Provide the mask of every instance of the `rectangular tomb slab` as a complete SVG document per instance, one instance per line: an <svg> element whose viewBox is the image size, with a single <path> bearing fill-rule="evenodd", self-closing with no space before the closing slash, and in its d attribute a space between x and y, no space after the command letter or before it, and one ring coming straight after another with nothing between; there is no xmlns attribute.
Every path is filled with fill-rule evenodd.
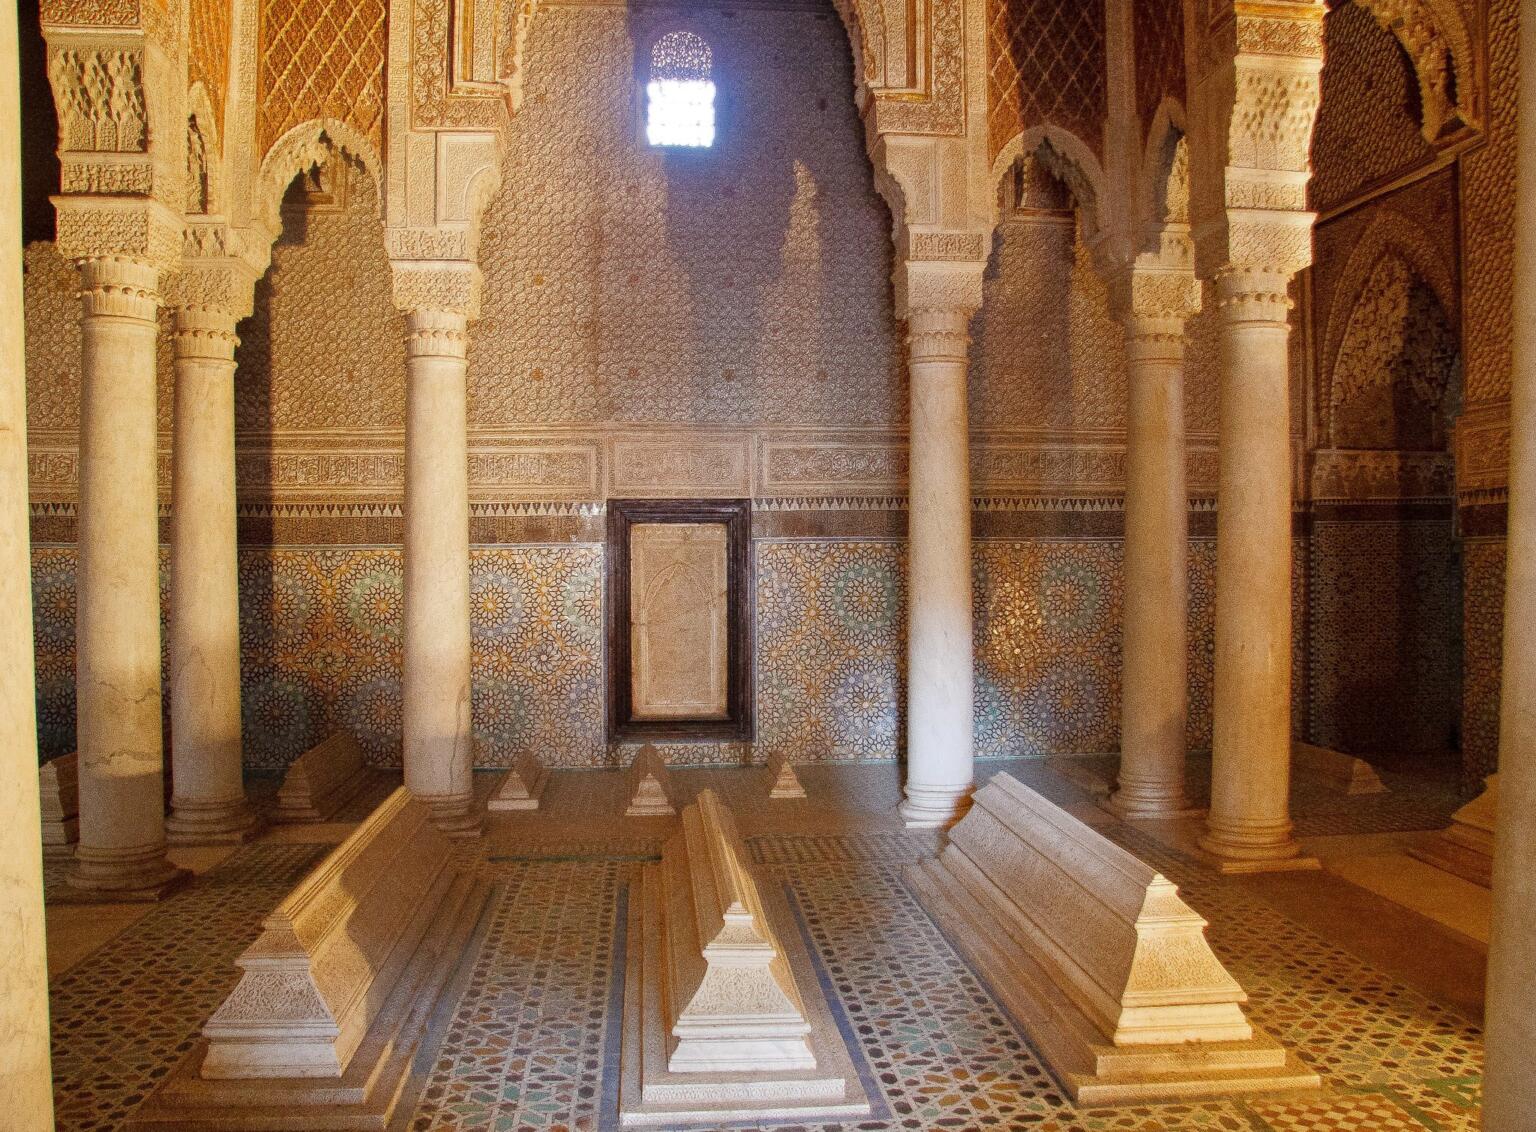
<svg viewBox="0 0 1536 1132"><path fill-rule="evenodd" d="M972 810L955 826L941 855L908 868L907 880L928 912L978 971L1033 1042L1077 1103L1096 1105L1317 1087L1321 1079L1280 1044L1251 1024L1241 1007L1247 996L1208 947L1204 921L1179 897L1176 886L1127 851L1003 772L975 794Z"/></svg>
<svg viewBox="0 0 1536 1132"><path fill-rule="evenodd" d="M636 1126L756 1120L803 1120L867 1114L871 1110L782 892L771 886L760 887L746 865L746 855L730 815L711 790L683 811L683 829L667 843L661 863L646 866L633 892L629 912L620 1111L623 1124Z"/></svg>

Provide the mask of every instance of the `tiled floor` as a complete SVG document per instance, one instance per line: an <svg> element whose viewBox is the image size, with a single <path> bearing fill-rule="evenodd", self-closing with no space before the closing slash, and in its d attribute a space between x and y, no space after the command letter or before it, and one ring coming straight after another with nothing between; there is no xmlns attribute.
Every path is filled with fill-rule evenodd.
<svg viewBox="0 0 1536 1132"><path fill-rule="evenodd" d="M935 836L903 832L892 815L898 782L893 768L809 768L803 777L812 797L802 802L766 802L763 771L729 770L676 773L679 794L714 784L733 807L765 880L785 885L875 1084L877 1117L816 1127L857 1129L1226 1130L1257 1132L1476 1129L1481 1050L1476 1026L1405 977L1372 966L1330 937L1327 922L1298 923L1266 899L1262 883L1220 877L1168 838L1112 821L1075 783L1037 763L1010 768L1169 875L1210 923L1212 945L1249 992L1254 1020L1297 1050L1326 1080L1322 1094L1080 1111L1069 1105L1022 1035L917 904L901 880L902 865L935 849ZM482 840L462 847L463 863L502 882L487 935L412 1124L414 1130L606 1129L613 1126L615 953L622 902L636 861L658 853L669 819L622 819L623 775L574 771L553 778L542 814L495 817ZM60 1129L112 1129L172 1065L234 980L233 957L254 936L259 920L325 848L314 844L261 842L237 851L182 894L145 914L53 981ZM1419 958L1458 944L1425 921Z"/></svg>

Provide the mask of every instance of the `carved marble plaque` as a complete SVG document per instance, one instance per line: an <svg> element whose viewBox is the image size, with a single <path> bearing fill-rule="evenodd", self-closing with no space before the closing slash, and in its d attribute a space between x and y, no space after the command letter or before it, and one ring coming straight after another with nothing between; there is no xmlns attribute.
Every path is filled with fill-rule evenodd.
<svg viewBox="0 0 1536 1132"><path fill-rule="evenodd" d="M637 719L723 719L728 717L728 584L727 527L720 523L638 523L630 529L630 624L632 659L632 716Z"/></svg>

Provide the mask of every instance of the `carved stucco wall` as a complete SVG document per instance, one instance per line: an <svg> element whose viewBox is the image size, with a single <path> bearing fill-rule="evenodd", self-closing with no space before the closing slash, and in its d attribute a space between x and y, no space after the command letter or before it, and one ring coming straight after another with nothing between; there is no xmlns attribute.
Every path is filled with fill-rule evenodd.
<svg viewBox="0 0 1536 1132"><path fill-rule="evenodd" d="M1164 98L1171 97L1183 105L1187 102L1183 0L1138 0L1132 6L1132 29L1134 52L1136 110L1144 133L1150 129L1154 115Z"/></svg>
<svg viewBox="0 0 1536 1132"><path fill-rule="evenodd" d="M1458 223L1455 171L1444 169L1319 223L1311 279L1313 456L1311 533L1306 549L1308 658L1303 736L1311 742L1360 754L1453 756L1459 746L1469 762L1476 739L1463 720L1463 547L1454 527L1449 425L1461 408L1463 374L1459 320ZM1374 184L1423 166L1432 155L1417 129L1414 77L1395 39L1354 3L1330 12L1323 103L1314 144L1314 199L1324 206L1345 201ZM1477 626L1467 621L1468 650Z"/></svg>
<svg viewBox="0 0 1536 1132"><path fill-rule="evenodd" d="M529 38L525 103L512 129L503 179L509 188L488 208L481 254L486 274L484 313L475 330L470 397L471 423L486 425L646 421L697 424L888 425L904 418L901 358L891 313L889 215L877 197L850 93L852 78L846 37L834 13L751 11L690 15L686 23L711 43L719 92L718 142L704 152L657 151L642 143L644 92L637 86L635 51L668 22L639 26L622 8L556 7L542 13Z"/></svg>
<svg viewBox="0 0 1536 1132"><path fill-rule="evenodd" d="M215 124L222 136L224 129L224 107L229 77L231 21L231 0L192 0L188 9L188 86L201 82L207 92L215 117Z"/></svg>
<svg viewBox="0 0 1536 1132"><path fill-rule="evenodd" d="M239 430L272 433L325 429L403 429L404 420L404 319L392 304L390 270L384 246L376 189L370 176L350 162L332 160L315 192L303 191L297 182L288 194L283 211L283 231L275 243L271 268L257 286L254 314L238 327L236 418Z"/></svg>
<svg viewBox="0 0 1536 1132"><path fill-rule="evenodd" d="M311 118L328 117L348 123L381 152L384 114L384 66L387 36L385 0L260 0L258 35L258 86L257 151L264 154L285 131Z"/></svg>

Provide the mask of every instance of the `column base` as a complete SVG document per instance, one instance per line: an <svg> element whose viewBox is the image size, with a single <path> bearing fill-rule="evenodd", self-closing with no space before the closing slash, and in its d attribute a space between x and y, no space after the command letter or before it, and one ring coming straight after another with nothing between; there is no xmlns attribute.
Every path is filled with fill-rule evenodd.
<svg viewBox="0 0 1536 1132"><path fill-rule="evenodd" d="M431 819L438 830L450 838L467 840L480 837L483 830L483 814L478 811L471 796L444 797L419 796L430 808Z"/></svg>
<svg viewBox="0 0 1536 1132"><path fill-rule="evenodd" d="M909 783L904 787L905 799L897 808L906 828L947 828L962 818L971 807L971 795L975 784L947 786L929 786Z"/></svg>
<svg viewBox="0 0 1536 1132"><path fill-rule="evenodd" d="M1171 797L1152 797L1138 796L1117 790L1109 796L1099 801L1100 808L1127 822L1166 820L1204 816L1208 812L1206 808L1191 806L1182 794Z"/></svg>
<svg viewBox="0 0 1536 1132"><path fill-rule="evenodd" d="M191 802L172 799L172 811L165 822L167 844L182 846L242 844L257 837L264 827L244 796L225 802Z"/></svg>
<svg viewBox="0 0 1536 1132"><path fill-rule="evenodd" d="M76 849L76 866L67 879L67 888L56 897L61 903L92 903L155 902L166 898L190 882L192 873L171 864L166 858L163 845L139 850L104 850L81 845Z"/></svg>
<svg viewBox="0 0 1536 1132"><path fill-rule="evenodd" d="M1214 857L1216 868L1224 874L1247 874L1267 872L1316 870L1322 867L1318 858L1302 856L1300 846L1291 835L1291 822L1233 829L1213 823L1198 840L1200 848Z"/></svg>

